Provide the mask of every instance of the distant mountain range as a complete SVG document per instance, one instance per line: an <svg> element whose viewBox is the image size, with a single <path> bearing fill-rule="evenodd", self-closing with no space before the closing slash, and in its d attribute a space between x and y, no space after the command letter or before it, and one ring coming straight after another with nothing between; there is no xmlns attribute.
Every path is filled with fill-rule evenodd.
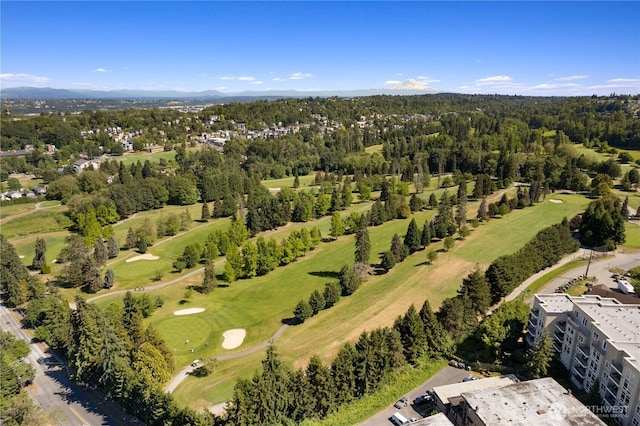
<svg viewBox="0 0 640 426"><path fill-rule="evenodd" d="M0 89L0 97L10 99L126 99L163 99L190 100L241 97L271 98L275 97L282 98L329 97L333 96L346 97L353 97L383 95L414 95L438 93L436 89L415 90L374 89L362 90L308 91L287 90L259 91L249 91L229 93L225 93L214 90L195 92L167 91L125 90L101 91L92 90L24 87Z"/></svg>

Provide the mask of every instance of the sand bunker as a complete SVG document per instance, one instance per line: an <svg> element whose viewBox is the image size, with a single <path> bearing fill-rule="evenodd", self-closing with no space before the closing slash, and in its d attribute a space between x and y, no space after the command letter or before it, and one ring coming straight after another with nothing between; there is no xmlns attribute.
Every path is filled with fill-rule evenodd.
<svg viewBox="0 0 640 426"><path fill-rule="evenodd" d="M559 199L550 199L548 200L552 203L558 203L556 204L564 203L564 201Z"/></svg>
<svg viewBox="0 0 640 426"><path fill-rule="evenodd" d="M223 334L224 340L221 346L225 349L233 349L239 347L242 343L246 335L246 329L232 329L224 332Z"/></svg>
<svg viewBox="0 0 640 426"><path fill-rule="evenodd" d="M180 316L183 315L189 315L203 312L206 310L203 308L188 308L190 309L186 309L175 311L174 310L174 315Z"/></svg>
<svg viewBox="0 0 640 426"><path fill-rule="evenodd" d="M126 260L126 263L134 262L140 260L155 260L159 259L159 257L149 253L139 255L132 258Z"/></svg>

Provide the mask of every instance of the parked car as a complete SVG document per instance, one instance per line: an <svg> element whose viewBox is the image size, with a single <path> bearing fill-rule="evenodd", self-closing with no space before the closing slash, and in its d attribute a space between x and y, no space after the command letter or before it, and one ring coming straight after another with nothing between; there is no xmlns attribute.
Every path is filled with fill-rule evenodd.
<svg viewBox="0 0 640 426"><path fill-rule="evenodd" d="M406 406L408 402L408 398L406 397L402 397L401 399L397 401L394 405L394 407L400 409Z"/></svg>
<svg viewBox="0 0 640 426"><path fill-rule="evenodd" d="M429 394L423 394L425 395L421 395L414 399L414 404L416 404L416 405L432 401L432 396Z"/></svg>
<svg viewBox="0 0 640 426"><path fill-rule="evenodd" d="M469 377L464 378L462 381L462 382L466 382L473 381L477 380L477 378L469 376Z"/></svg>
<svg viewBox="0 0 640 426"><path fill-rule="evenodd" d="M191 365L192 367L196 368L202 365L201 361L197 359L196 360L195 359Z"/></svg>

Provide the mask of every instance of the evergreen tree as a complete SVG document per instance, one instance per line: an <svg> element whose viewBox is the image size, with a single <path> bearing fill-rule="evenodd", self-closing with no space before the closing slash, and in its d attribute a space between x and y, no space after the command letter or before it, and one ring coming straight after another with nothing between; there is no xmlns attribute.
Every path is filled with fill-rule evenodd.
<svg viewBox="0 0 640 426"><path fill-rule="evenodd" d="M485 196L482 200L477 213L477 219L481 222L483 222L487 217L487 209L486 198Z"/></svg>
<svg viewBox="0 0 640 426"><path fill-rule="evenodd" d="M402 243L397 233L393 235L390 250L394 257L397 263L402 262L408 255L408 248Z"/></svg>
<svg viewBox="0 0 640 426"><path fill-rule="evenodd" d="M355 240L355 263L361 263L368 264L370 255L371 245L368 230L366 226L362 226L356 231Z"/></svg>
<svg viewBox="0 0 640 426"><path fill-rule="evenodd" d="M233 272L233 280L228 282L231 282L240 277L243 271L243 263L242 258L237 246L232 244L228 247L226 256L225 271L225 275L227 271L227 264L232 268Z"/></svg>
<svg viewBox="0 0 640 426"><path fill-rule="evenodd" d="M432 192L430 196L428 201L428 205L430 209L434 209L437 208L438 204L438 202L436 196L434 192Z"/></svg>
<svg viewBox="0 0 640 426"><path fill-rule="evenodd" d="M310 233L311 241L311 245L310 249L313 249L319 245L322 241L322 236L320 231L318 227L314 226L311 230Z"/></svg>
<svg viewBox="0 0 640 426"><path fill-rule="evenodd" d="M386 251L383 255L382 260L381 258L380 266L387 271L391 270L396 264L396 260L395 257L391 251Z"/></svg>
<svg viewBox="0 0 640 426"><path fill-rule="evenodd" d="M458 231L466 223L467 209L466 181L463 179L459 186L458 190L457 199L457 208L456 215L455 219L458 226Z"/></svg>
<svg viewBox="0 0 640 426"><path fill-rule="evenodd" d="M420 232L414 217L412 219L407 228L407 232L404 239L404 245L408 248L410 253L413 253L419 249L421 244Z"/></svg>
<svg viewBox="0 0 640 426"><path fill-rule="evenodd" d="M331 219L330 235L335 238L336 238L344 234L345 229L344 224L341 217L339 212L334 212Z"/></svg>
<svg viewBox="0 0 640 426"><path fill-rule="evenodd" d="M143 327L142 323L143 319L139 306L135 298L131 292L128 290L123 299L123 303L124 305L122 319L123 325L127 333L129 339L133 346L136 347L141 343L143 332Z"/></svg>
<svg viewBox="0 0 640 426"><path fill-rule="evenodd" d="M292 188L296 189L300 187L300 180L298 175L296 173L294 180Z"/></svg>
<svg viewBox="0 0 640 426"><path fill-rule="evenodd" d="M630 214L629 209L629 198L630 197L626 196L624 201L622 204L621 210L620 212L624 221L628 221L629 219Z"/></svg>
<svg viewBox="0 0 640 426"><path fill-rule="evenodd" d="M530 376L537 379L547 375L548 368L553 357L552 338L545 332L534 346L528 352L526 366Z"/></svg>
<svg viewBox="0 0 640 426"><path fill-rule="evenodd" d="M323 418L336 408L333 382L330 369L324 366L319 356L313 355L310 360L306 370L306 376L309 382L311 393L314 397L314 401L313 411L318 417Z"/></svg>
<svg viewBox="0 0 640 426"><path fill-rule="evenodd" d="M420 242L421 246L426 247L430 245L431 241L431 235L429 223L428 221L425 221L421 234L420 238Z"/></svg>
<svg viewBox="0 0 640 426"><path fill-rule="evenodd" d="M104 287L104 283L102 278L100 275L99 268L90 260L83 263L82 268L83 286L84 290L90 293L95 293Z"/></svg>
<svg viewBox="0 0 640 426"><path fill-rule="evenodd" d="M600 392L600 381L596 378L592 384L586 399L583 404L588 407L601 407L605 404L602 396Z"/></svg>
<svg viewBox="0 0 640 426"><path fill-rule="evenodd" d="M103 288L108 289L112 288L115 282L115 275L114 270L110 268L106 270L103 283Z"/></svg>
<svg viewBox="0 0 640 426"><path fill-rule="evenodd" d="M423 202L421 198L420 198L415 194L413 194L410 199L409 206L411 210L412 213L414 213L421 210L423 205Z"/></svg>
<svg viewBox="0 0 640 426"><path fill-rule="evenodd" d="M337 354L332 363L331 368L334 384L336 405L346 404L354 399L356 391L356 374L355 367L357 355L355 349L351 343L345 343Z"/></svg>
<svg viewBox="0 0 640 426"><path fill-rule="evenodd" d="M36 238L35 249L34 247L35 254L31 266L31 270L41 270L42 266L46 264L46 243L44 239L40 237Z"/></svg>
<svg viewBox="0 0 640 426"><path fill-rule="evenodd" d="M359 288L360 284L360 279L356 273L355 274L354 268L344 264L340 272L340 284L342 291L342 296L348 296L352 294Z"/></svg>
<svg viewBox="0 0 640 426"><path fill-rule="evenodd" d="M102 238L98 238L98 239L94 245L93 258L97 266L98 265L104 265L108 257L107 250L103 241Z"/></svg>
<svg viewBox="0 0 640 426"><path fill-rule="evenodd" d="M206 222L211 218L211 213L207 202L205 201L204 201L202 206L201 213L201 221Z"/></svg>
<svg viewBox="0 0 640 426"><path fill-rule="evenodd" d="M415 364L419 357L427 351L427 340L423 323L413 304L412 304L403 318L398 318L395 323L394 327L400 334L405 357L409 363Z"/></svg>
<svg viewBox="0 0 640 426"><path fill-rule="evenodd" d="M120 249L117 240L114 235L113 235L109 237L107 245L107 257L110 259L117 257L120 251Z"/></svg>
<svg viewBox="0 0 640 426"><path fill-rule="evenodd" d="M298 320L299 323L302 323L313 315L313 311L312 308L307 301L301 300L297 305L293 312L294 318Z"/></svg>
<svg viewBox="0 0 640 426"><path fill-rule="evenodd" d="M341 294L341 288L339 282L334 281L325 284L325 288L323 292L323 296L325 300L325 308L329 308L335 305L339 301Z"/></svg>
<svg viewBox="0 0 640 426"><path fill-rule="evenodd" d="M480 270L478 266L477 268L465 278L463 280L461 288L458 293L461 297L469 300L472 308L476 314L484 316L491 303L491 294L489 284L484 274Z"/></svg>
<svg viewBox="0 0 640 426"><path fill-rule="evenodd" d="M444 239L444 243L443 244L446 251L449 251L455 245L455 241L453 237L449 236Z"/></svg>
<svg viewBox="0 0 640 426"><path fill-rule="evenodd" d="M135 247L137 246L137 242L138 240L135 232L132 227L129 227L128 232L126 238L126 249L130 249Z"/></svg>
<svg viewBox="0 0 640 426"><path fill-rule="evenodd" d="M444 328L439 322L431 308L428 300L426 300L423 305L419 313L421 319L423 324L427 343L426 346L428 351L433 354L439 354L445 356L449 355L452 348L452 341Z"/></svg>
<svg viewBox="0 0 640 426"><path fill-rule="evenodd" d="M213 261L207 260L205 266L203 279L202 283L200 287L200 291L205 294L209 294L218 285L214 268L215 265Z"/></svg>
<svg viewBox="0 0 640 426"><path fill-rule="evenodd" d="M316 289L311 295L309 300L309 304L312 309L312 316L314 316L320 311L326 308L326 302L323 295Z"/></svg>
<svg viewBox="0 0 640 426"><path fill-rule="evenodd" d="M342 207L343 209L347 208L352 204L353 200L351 185L348 181L347 183L347 178L345 178L345 181L342 187L341 200Z"/></svg>

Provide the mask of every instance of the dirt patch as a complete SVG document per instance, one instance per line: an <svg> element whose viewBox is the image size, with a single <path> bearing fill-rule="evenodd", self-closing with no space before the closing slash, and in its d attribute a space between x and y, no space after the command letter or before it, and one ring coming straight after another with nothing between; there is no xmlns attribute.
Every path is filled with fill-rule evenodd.
<svg viewBox="0 0 640 426"><path fill-rule="evenodd" d="M246 329L232 329L224 332L223 335L224 340L221 346L225 349L233 349L239 347L243 342L246 335Z"/></svg>
<svg viewBox="0 0 640 426"><path fill-rule="evenodd" d="M548 200L552 203L560 204L565 202L564 201L559 199L550 199Z"/></svg>
<svg viewBox="0 0 640 426"><path fill-rule="evenodd" d="M174 315L179 316L195 314L200 313L205 311L205 309L203 308L188 308L190 309L186 309L175 311L174 310Z"/></svg>
<svg viewBox="0 0 640 426"><path fill-rule="evenodd" d="M127 261L124 262L129 263L141 260L155 260L159 259L159 257L149 253L144 253L146 254L139 255L132 258L125 260Z"/></svg>
<svg viewBox="0 0 640 426"><path fill-rule="evenodd" d="M225 413L226 401L225 403L221 403L213 405L214 406L209 407L209 411L213 414L220 416L224 414Z"/></svg>

